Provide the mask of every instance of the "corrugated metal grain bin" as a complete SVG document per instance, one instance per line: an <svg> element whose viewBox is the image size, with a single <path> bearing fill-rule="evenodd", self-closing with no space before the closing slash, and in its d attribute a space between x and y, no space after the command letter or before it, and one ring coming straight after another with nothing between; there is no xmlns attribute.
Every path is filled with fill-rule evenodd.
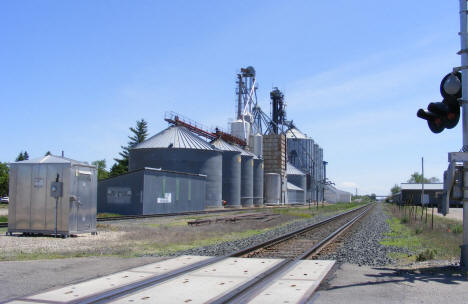
<svg viewBox="0 0 468 304"><path fill-rule="evenodd" d="M234 146L237 150L241 152L241 203L242 207L249 207L253 206L253 174L254 158L257 158L254 154L247 151L239 147Z"/></svg>
<svg viewBox="0 0 468 304"><path fill-rule="evenodd" d="M278 205L280 204L281 192L281 178L280 174L276 173L265 173L264 178L265 184L265 190L264 188L265 196L265 204L268 205Z"/></svg>
<svg viewBox="0 0 468 304"><path fill-rule="evenodd" d="M142 169L134 171L115 177L99 181L98 186L98 211L126 215L137 215L160 214L195 211L200 211L205 209L205 198L206 176L197 174L184 173L146 167Z"/></svg>
<svg viewBox="0 0 468 304"><path fill-rule="evenodd" d="M263 159L257 158L255 160L254 158L253 177L253 202L254 206L262 206L263 204L264 181L264 166Z"/></svg>
<svg viewBox="0 0 468 304"><path fill-rule="evenodd" d="M241 152L235 147L227 143L221 139L217 139L212 142L213 146L222 151L223 164L222 167L222 198L226 203L225 207L232 208L241 208Z"/></svg>
<svg viewBox="0 0 468 304"><path fill-rule="evenodd" d="M307 184L306 175L301 171L288 162L287 164L287 181L303 190L303 194L297 194L294 198L294 203L303 204L307 203L306 202L306 198ZM288 189L288 201L289 199L289 187Z"/></svg>
<svg viewBox="0 0 468 304"><path fill-rule="evenodd" d="M185 128L180 126L171 126L136 146L130 150L129 165L129 171L137 170L146 167L159 168L172 171L206 175L206 207L211 208L222 208L222 153L207 142L198 137Z"/></svg>
<svg viewBox="0 0 468 304"><path fill-rule="evenodd" d="M10 167L10 180L9 191L10 195L8 225L8 233L19 232L53 234L55 230L55 224L56 198L52 196L55 190L62 188L61 195L58 190L57 227L57 233L66 236L79 233L96 232L96 211L97 175L95 166L65 158L50 155L35 159L12 163ZM57 177L60 184L55 184Z"/></svg>

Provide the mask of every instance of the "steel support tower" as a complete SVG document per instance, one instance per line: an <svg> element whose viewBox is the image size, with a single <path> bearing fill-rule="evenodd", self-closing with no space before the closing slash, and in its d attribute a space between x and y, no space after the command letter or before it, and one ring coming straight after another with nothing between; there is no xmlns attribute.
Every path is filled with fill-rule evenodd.
<svg viewBox="0 0 468 304"><path fill-rule="evenodd" d="M461 98L462 112L463 147L462 152L468 152L468 69L468 24L467 20L468 16L467 4L467 0L460 0L460 35L461 49L459 53L461 56L461 68L460 66L462 77L462 100ZM464 162L463 167L464 167L463 190L463 243L461 246L461 252L460 265L465 271L468 270L468 162Z"/></svg>

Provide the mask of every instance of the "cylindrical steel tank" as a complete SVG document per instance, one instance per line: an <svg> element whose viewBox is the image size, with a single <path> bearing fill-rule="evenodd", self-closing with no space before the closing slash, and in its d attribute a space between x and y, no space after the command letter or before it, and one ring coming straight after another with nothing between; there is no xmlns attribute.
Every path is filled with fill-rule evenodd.
<svg viewBox="0 0 468 304"><path fill-rule="evenodd" d="M280 203L281 189L281 178L280 174L274 173L266 173L264 176L264 182L265 187L264 191L265 195L265 204L268 205L279 205Z"/></svg>
<svg viewBox="0 0 468 304"><path fill-rule="evenodd" d="M263 200L264 172L264 168L263 159L257 158L258 159L254 159L253 176L253 204L256 206L262 206L263 204Z"/></svg>
<svg viewBox="0 0 468 304"><path fill-rule="evenodd" d="M250 151L258 157L261 158L263 153L263 137L261 134L257 133L258 134L254 134L250 135L250 142L249 140Z"/></svg>
<svg viewBox="0 0 468 304"><path fill-rule="evenodd" d="M253 166L254 164L253 155L246 154L242 154L241 157L241 203L243 207L249 207L253 206Z"/></svg>
<svg viewBox="0 0 468 304"><path fill-rule="evenodd" d="M129 171L150 167L192 173L207 175L206 188L206 207L211 208L217 208L222 207L222 153L211 145L193 134L185 128L180 126L172 126L139 144L130 150L129 165Z"/></svg>
<svg viewBox="0 0 468 304"><path fill-rule="evenodd" d="M255 155L237 146L233 146L241 153L241 203L242 207L249 207L253 206L253 173L254 161Z"/></svg>
<svg viewBox="0 0 468 304"><path fill-rule="evenodd" d="M222 168L222 198L226 203L225 207L230 208L241 208L241 152L237 149L231 145L227 143L221 139L215 139L212 143L217 149L222 150L223 165Z"/></svg>

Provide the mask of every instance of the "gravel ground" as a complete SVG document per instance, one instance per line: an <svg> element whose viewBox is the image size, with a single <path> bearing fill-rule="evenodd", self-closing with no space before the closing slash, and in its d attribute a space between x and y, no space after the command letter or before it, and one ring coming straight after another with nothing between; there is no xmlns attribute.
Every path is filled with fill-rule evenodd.
<svg viewBox="0 0 468 304"><path fill-rule="evenodd" d="M383 234L391 230L386 220L388 217L383 211L383 207L382 203L378 203L370 213L361 220L347 233L342 236L340 240L340 244L334 253L326 254L319 257L321 259L333 259L340 263L347 263L372 266L381 266L395 263L396 261L388 257L388 253L397 252L410 254L409 250L395 247L385 247L378 242L384 237Z"/></svg>
<svg viewBox="0 0 468 304"><path fill-rule="evenodd" d="M180 252L174 253L177 255L189 255L212 256L220 256L228 254L238 250L244 249L280 236L293 231L318 222L327 219L333 215L320 215L309 219L296 221L292 223L274 229L261 234L238 240L226 242L208 246L196 248Z"/></svg>

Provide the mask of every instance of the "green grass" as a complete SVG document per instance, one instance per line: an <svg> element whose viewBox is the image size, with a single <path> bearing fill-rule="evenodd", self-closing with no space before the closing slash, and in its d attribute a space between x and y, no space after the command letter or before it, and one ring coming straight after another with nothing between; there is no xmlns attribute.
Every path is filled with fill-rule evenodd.
<svg viewBox="0 0 468 304"><path fill-rule="evenodd" d="M8 222L8 216L0 216L0 222Z"/></svg>
<svg viewBox="0 0 468 304"><path fill-rule="evenodd" d="M264 228L266 229L254 230L248 230L240 232L229 233L222 236L202 239L187 243L174 243L168 244L161 246L154 242L141 242L134 245L129 252L130 256L140 256L150 254L165 255L180 251L206 246L217 244L228 241L232 241L249 237L254 235L263 233L274 228Z"/></svg>
<svg viewBox="0 0 468 304"><path fill-rule="evenodd" d="M387 220L388 225L389 224L391 231L385 234L385 238L379 242L383 245L404 248L414 251L422 248L422 244L420 239L410 228L403 224L401 220L395 217L391 217L393 218Z"/></svg>
<svg viewBox="0 0 468 304"><path fill-rule="evenodd" d="M10 205L6 204L0 204L0 209L8 209L8 206Z"/></svg>
<svg viewBox="0 0 468 304"><path fill-rule="evenodd" d="M452 219L436 216L434 218L434 229L432 229L431 218L429 214L427 224L424 216L421 220L420 214L421 208L417 213L418 215L415 220L414 216L409 217L409 210L405 210L386 204L385 212L392 217L386 221L390 224L391 230L381 242L382 245L403 248L410 250L413 254L409 256L405 254L398 254L394 257L402 261L422 261L434 259L458 259L460 252L459 246L462 242L462 233L463 228L459 221Z"/></svg>
<svg viewBox="0 0 468 304"><path fill-rule="evenodd" d="M97 217L102 218L116 217L121 216L120 214L112 213L99 213L98 212Z"/></svg>

